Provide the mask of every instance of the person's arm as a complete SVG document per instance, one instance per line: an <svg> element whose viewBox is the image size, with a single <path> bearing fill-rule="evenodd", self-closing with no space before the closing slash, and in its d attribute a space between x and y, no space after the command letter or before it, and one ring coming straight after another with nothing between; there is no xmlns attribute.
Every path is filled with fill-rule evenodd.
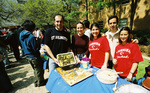
<svg viewBox="0 0 150 93"><path fill-rule="evenodd" d="M138 39L131 39L132 43L137 43L138 44L139 43Z"/></svg>
<svg viewBox="0 0 150 93"><path fill-rule="evenodd" d="M44 45L44 48L49 56L53 59L56 64L58 64L58 60L55 58L50 48L48 47L50 46Z"/></svg>
<svg viewBox="0 0 150 93"><path fill-rule="evenodd" d="M129 81L133 81L132 80L133 75L137 69L138 65L138 63L133 63L130 71L127 77L128 82Z"/></svg>
<svg viewBox="0 0 150 93"><path fill-rule="evenodd" d="M107 69L108 62L109 58L109 51L105 52L105 57L103 67L102 65L101 69Z"/></svg>
<svg viewBox="0 0 150 93"><path fill-rule="evenodd" d="M76 58L77 63L81 63L81 62L77 56L76 54L75 56L75 60Z"/></svg>

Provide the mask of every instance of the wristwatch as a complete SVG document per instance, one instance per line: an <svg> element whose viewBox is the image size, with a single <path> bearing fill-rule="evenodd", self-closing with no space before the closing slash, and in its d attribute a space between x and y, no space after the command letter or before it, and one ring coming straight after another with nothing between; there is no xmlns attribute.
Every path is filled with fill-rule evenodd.
<svg viewBox="0 0 150 93"><path fill-rule="evenodd" d="M133 72L129 72L132 74L133 74Z"/></svg>

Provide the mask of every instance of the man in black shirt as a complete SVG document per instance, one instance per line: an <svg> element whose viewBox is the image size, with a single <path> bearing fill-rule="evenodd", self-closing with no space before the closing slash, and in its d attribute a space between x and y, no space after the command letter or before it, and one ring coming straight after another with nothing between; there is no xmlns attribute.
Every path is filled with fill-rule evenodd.
<svg viewBox="0 0 150 93"><path fill-rule="evenodd" d="M47 53L50 56L49 61L49 72L52 72L50 71L54 69L59 65L57 65L58 63L58 59L57 61L56 55L60 53L64 53L70 51L70 45L71 47L70 38L70 33L66 31L65 30L63 27L64 23L64 19L62 15L58 14L56 16L55 14L54 25L55 23L55 28L51 28L46 31L44 35L44 46Z"/></svg>

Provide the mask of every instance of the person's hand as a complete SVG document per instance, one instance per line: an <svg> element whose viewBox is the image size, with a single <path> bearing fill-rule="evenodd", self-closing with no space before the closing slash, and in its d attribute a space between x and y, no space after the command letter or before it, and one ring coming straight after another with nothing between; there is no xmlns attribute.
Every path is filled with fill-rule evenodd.
<svg viewBox="0 0 150 93"><path fill-rule="evenodd" d="M106 37L108 35L105 34L103 34L101 35Z"/></svg>
<svg viewBox="0 0 150 93"><path fill-rule="evenodd" d="M77 57L76 59L77 63L81 63L81 62Z"/></svg>
<svg viewBox="0 0 150 93"><path fill-rule="evenodd" d="M103 70L106 70L107 69L107 65L106 64L102 64L104 65L100 68Z"/></svg>
<svg viewBox="0 0 150 93"><path fill-rule="evenodd" d="M138 39L131 39L132 43L137 43L138 44L139 43Z"/></svg>
<svg viewBox="0 0 150 93"><path fill-rule="evenodd" d="M117 59L113 59L113 64L116 65L117 63Z"/></svg>
<svg viewBox="0 0 150 93"><path fill-rule="evenodd" d="M84 55L83 58L86 58L88 56Z"/></svg>
<svg viewBox="0 0 150 93"><path fill-rule="evenodd" d="M56 64L58 64L59 63L57 59L55 58L53 59Z"/></svg>
<svg viewBox="0 0 150 93"><path fill-rule="evenodd" d="M129 73L127 77L127 81L132 81L133 74Z"/></svg>

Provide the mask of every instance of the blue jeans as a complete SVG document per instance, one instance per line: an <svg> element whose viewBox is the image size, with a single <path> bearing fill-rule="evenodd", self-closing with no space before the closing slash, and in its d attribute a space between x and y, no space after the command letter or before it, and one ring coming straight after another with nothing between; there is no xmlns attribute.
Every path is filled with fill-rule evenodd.
<svg viewBox="0 0 150 93"><path fill-rule="evenodd" d="M8 55L8 54L6 50L6 48L0 46L0 50L2 54L3 56L4 54L5 59L3 60L5 67L9 66L10 62L9 64Z"/></svg>
<svg viewBox="0 0 150 93"><path fill-rule="evenodd" d="M77 56L81 61L83 57L84 57L85 53L81 54L77 54Z"/></svg>
<svg viewBox="0 0 150 93"><path fill-rule="evenodd" d="M58 66L51 57L50 59L49 57L49 73L51 73L51 71L58 67Z"/></svg>

